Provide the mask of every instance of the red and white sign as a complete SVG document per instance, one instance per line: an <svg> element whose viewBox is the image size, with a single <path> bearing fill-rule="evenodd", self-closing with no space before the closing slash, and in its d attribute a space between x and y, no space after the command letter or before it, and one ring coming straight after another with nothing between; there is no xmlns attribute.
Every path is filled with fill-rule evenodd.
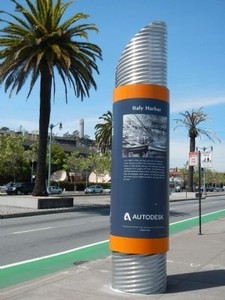
<svg viewBox="0 0 225 300"><path fill-rule="evenodd" d="M198 164L198 152L189 152L189 166L197 166Z"/></svg>

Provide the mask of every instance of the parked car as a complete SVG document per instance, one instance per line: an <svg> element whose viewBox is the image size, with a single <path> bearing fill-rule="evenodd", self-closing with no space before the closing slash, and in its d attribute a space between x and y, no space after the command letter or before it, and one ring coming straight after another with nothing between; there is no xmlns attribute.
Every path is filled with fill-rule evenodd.
<svg viewBox="0 0 225 300"><path fill-rule="evenodd" d="M176 186L175 188L175 192L181 192L181 187L180 186Z"/></svg>
<svg viewBox="0 0 225 300"><path fill-rule="evenodd" d="M214 187L211 187L209 186L205 188L205 191L208 192L213 192L214 191Z"/></svg>
<svg viewBox="0 0 225 300"><path fill-rule="evenodd" d="M223 188L219 187L215 187L213 191L216 192L223 192L225 190Z"/></svg>
<svg viewBox="0 0 225 300"><path fill-rule="evenodd" d="M93 186L88 186L90 187L85 188L84 192L86 193L84 194L93 193L103 193L104 190L102 186L98 185L91 185Z"/></svg>
<svg viewBox="0 0 225 300"><path fill-rule="evenodd" d="M102 191L106 194L110 194L111 192L111 188L107 188Z"/></svg>
<svg viewBox="0 0 225 300"><path fill-rule="evenodd" d="M57 186L50 186L50 190L48 190L48 193L51 194L61 194L62 192L62 188L61 188Z"/></svg>
<svg viewBox="0 0 225 300"><path fill-rule="evenodd" d="M199 187L197 185L195 188L195 192L199 192ZM203 187L200 187L200 191L203 192Z"/></svg>
<svg viewBox="0 0 225 300"><path fill-rule="evenodd" d="M6 193L6 191L8 187L10 184L11 183L9 183L2 185L0 188L0 193Z"/></svg>
<svg viewBox="0 0 225 300"><path fill-rule="evenodd" d="M8 184L7 188L6 189L6 193L9 195L13 195L26 194L31 194L33 191L34 187L34 183L30 182L22 182L18 183L12 183Z"/></svg>

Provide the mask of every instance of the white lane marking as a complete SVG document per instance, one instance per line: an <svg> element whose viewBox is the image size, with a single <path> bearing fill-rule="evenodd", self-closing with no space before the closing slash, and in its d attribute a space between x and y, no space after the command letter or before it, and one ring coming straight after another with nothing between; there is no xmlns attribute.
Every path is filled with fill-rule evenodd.
<svg viewBox="0 0 225 300"><path fill-rule="evenodd" d="M21 234L33 232L46 230L54 228L52 227L42 227L44 228L39 228L23 231L12 232L14 233L12 234Z"/></svg>
<svg viewBox="0 0 225 300"><path fill-rule="evenodd" d="M9 268L32 262L39 261L43 259L45 259L58 256L65 254L67 254L76 251L88 248L94 246L102 244L107 243L110 241L108 240L103 240L105 241L98 242L76 248L61 252L49 255L36 258L19 262L6 265L2 266L0 266L0 270Z"/></svg>

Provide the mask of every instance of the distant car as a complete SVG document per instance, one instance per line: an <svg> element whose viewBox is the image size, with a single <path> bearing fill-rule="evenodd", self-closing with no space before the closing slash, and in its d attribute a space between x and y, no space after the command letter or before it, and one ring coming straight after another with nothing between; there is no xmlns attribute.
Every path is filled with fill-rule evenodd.
<svg viewBox="0 0 225 300"><path fill-rule="evenodd" d="M32 193L34 188L34 183L30 182L22 182L20 183L12 183L8 184L6 190L5 190L8 195L14 195L25 194L27 195Z"/></svg>
<svg viewBox="0 0 225 300"><path fill-rule="evenodd" d="M195 188L195 192L199 192L199 187L197 185ZM203 192L203 187L200 187L200 191Z"/></svg>
<svg viewBox="0 0 225 300"><path fill-rule="evenodd" d="M51 194L61 194L62 192L62 188L61 188L57 186L50 186L50 191L48 188L48 193Z"/></svg>
<svg viewBox="0 0 225 300"><path fill-rule="evenodd" d="M0 187L0 192L2 193L6 193L6 190L10 184L11 183L6 183L8 184L5 184L1 186Z"/></svg>
<svg viewBox="0 0 225 300"><path fill-rule="evenodd" d="M111 193L111 189L109 188L107 188L103 190L104 193L109 194Z"/></svg>
<svg viewBox="0 0 225 300"><path fill-rule="evenodd" d="M180 186L176 186L175 188L175 192L181 192L181 190Z"/></svg>
<svg viewBox="0 0 225 300"><path fill-rule="evenodd" d="M220 192L224 191L224 189L220 187L216 187L216 189L215 187L213 191L216 192Z"/></svg>
<svg viewBox="0 0 225 300"><path fill-rule="evenodd" d="M86 193L84 194L93 193L103 193L104 190L102 186L98 185L91 185L93 186L88 186L90 187L85 188L84 192Z"/></svg>
<svg viewBox="0 0 225 300"><path fill-rule="evenodd" d="M205 190L207 192L213 192L214 191L214 187L206 187Z"/></svg>

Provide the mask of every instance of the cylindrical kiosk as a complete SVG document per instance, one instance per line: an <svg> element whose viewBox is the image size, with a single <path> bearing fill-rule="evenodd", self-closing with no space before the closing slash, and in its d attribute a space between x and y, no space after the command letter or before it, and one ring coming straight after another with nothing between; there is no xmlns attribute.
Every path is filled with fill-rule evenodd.
<svg viewBox="0 0 225 300"><path fill-rule="evenodd" d="M125 48L119 61L116 72L116 87L114 91L113 106L112 173L110 246L112 253L112 288L126 292L147 294L160 293L166 291L166 253L169 247L168 233L169 229L169 117L169 92L166 86L167 78L167 61L166 54L167 30L164 22L153 22L139 31Z"/></svg>

